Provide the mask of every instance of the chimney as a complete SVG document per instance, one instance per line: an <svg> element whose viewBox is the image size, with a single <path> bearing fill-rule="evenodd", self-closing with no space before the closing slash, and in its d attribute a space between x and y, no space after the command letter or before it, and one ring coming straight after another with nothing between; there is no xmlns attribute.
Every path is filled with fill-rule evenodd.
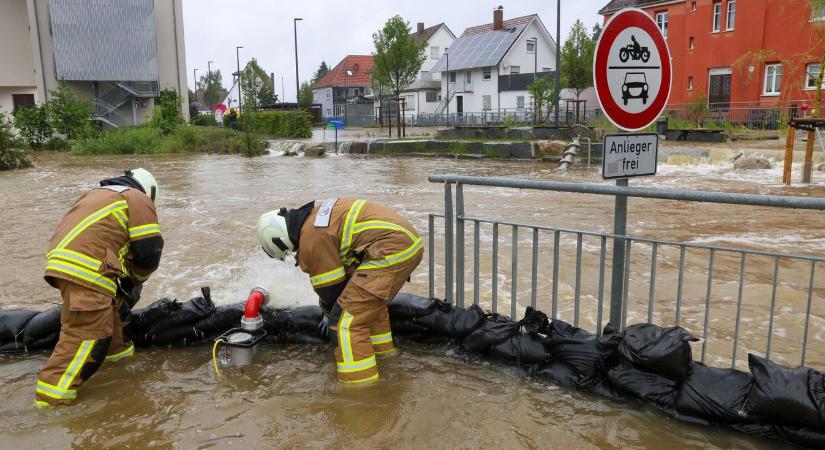
<svg viewBox="0 0 825 450"><path fill-rule="evenodd" d="M423 22L418 22L417 25L417 33L419 34L423 33L424 29L425 29L424 24Z"/></svg>
<svg viewBox="0 0 825 450"><path fill-rule="evenodd" d="M497 9L494 9L493 20L493 30L503 30L503 6L499 6Z"/></svg>

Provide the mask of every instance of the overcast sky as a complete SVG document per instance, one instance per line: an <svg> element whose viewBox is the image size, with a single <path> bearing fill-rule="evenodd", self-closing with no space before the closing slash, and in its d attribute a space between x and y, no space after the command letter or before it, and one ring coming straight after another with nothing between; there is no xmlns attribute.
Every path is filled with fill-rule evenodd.
<svg viewBox="0 0 825 450"><path fill-rule="evenodd" d="M468 27L492 22L492 10L502 4L505 19L537 13L553 37L556 29L556 0L483 1L475 0L234 0L182 0L189 87L194 86L192 69L198 68L198 78L207 71L208 61L213 60L212 69L221 69L225 87L230 87L231 75L236 69L235 46L244 46L240 51L240 66L254 56L267 73L275 72L277 93L281 93L281 76L285 87L285 101L296 101L295 68L292 17L304 18L298 25L299 78L307 82L323 59L331 68L348 54L372 54L372 33L381 28L387 19L397 14L406 19L414 30L417 22L424 22L427 27L444 21L457 37ZM608 0L563 0L561 17L562 43L576 19L581 19L588 29L601 20L596 11L606 4Z"/></svg>

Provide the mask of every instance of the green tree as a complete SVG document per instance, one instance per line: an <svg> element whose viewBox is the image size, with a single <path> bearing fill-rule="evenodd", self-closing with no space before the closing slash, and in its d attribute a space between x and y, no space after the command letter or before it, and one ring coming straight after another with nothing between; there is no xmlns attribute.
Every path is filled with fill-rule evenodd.
<svg viewBox="0 0 825 450"><path fill-rule="evenodd" d="M12 127L5 114L0 112L0 170L7 170L32 167L32 164L26 152L13 148L16 143L12 130Z"/></svg>
<svg viewBox="0 0 825 450"><path fill-rule="evenodd" d="M20 108L14 114L14 125L24 140L34 149L39 149L54 135L54 130L49 117L48 109L46 105L38 105L28 108Z"/></svg>
<svg viewBox="0 0 825 450"><path fill-rule="evenodd" d="M211 110L222 100L221 95L221 90L223 89L222 82L222 76L220 70L216 70L202 75L200 82L200 85L204 92L204 101L206 102L206 106Z"/></svg>
<svg viewBox="0 0 825 450"><path fill-rule="evenodd" d="M374 97L378 102L382 109L381 109L379 117L379 125L383 128L385 116L388 115L384 109L388 106L389 88L382 80L386 77L377 76L376 72L374 67L370 82L370 87Z"/></svg>
<svg viewBox="0 0 825 450"><path fill-rule="evenodd" d="M277 97L274 93L271 77L260 67L255 58L252 58L246 65L242 71L241 76L241 82L243 107L244 111L253 111L264 105L272 104L277 101Z"/></svg>
<svg viewBox="0 0 825 450"><path fill-rule="evenodd" d="M593 85L593 61L595 49L595 43L588 34L582 22L578 19L573 26L570 33L561 50L561 71L562 87L574 90L577 100L578 100L582 92Z"/></svg>
<svg viewBox="0 0 825 450"><path fill-rule="evenodd" d="M596 43L600 37L602 32L602 26L598 23L597 23L593 26L591 39L592 39L594 43Z"/></svg>
<svg viewBox="0 0 825 450"><path fill-rule="evenodd" d="M415 81L426 58L424 50L426 43L417 44L411 34L411 29L409 23L399 16L394 16L387 21L382 29L372 35L375 48L374 59L373 76L381 83L386 85L396 98L400 97L401 92ZM400 109L396 108L398 131L400 135L401 122L400 117Z"/></svg>
<svg viewBox="0 0 825 450"><path fill-rule="evenodd" d="M313 92L310 83L306 82L301 84L299 98L299 106L306 108L311 106L313 102Z"/></svg>
<svg viewBox="0 0 825 450"><path fill-rule="evenodd" d="M53 129L58 133L62 135L68 140L72 140L85 137L92 133L92 128L89 120L92 114L93 108L90 101L79 97L62 79L58 89L50 92L51 97L46 106Z"/></svg>
<svg viewBox="0 0 825 450"><path fill-rule="evenodd" d="M325 61L322 61L322 62L317 70L314 75L310 84L314 85L315 84L323 78L329 71L330 70Z"/></svg>
<svg viewBox="0 0 825 450"><path fill-rule="evenodd" d="M180 107L181 99L177 92L173 89L166 89L161 91L156 103L153 111L152 124L160 130L161 134L165 135L169 134L184 122L180 112Z"/></svg>
<svg viewBox="0 0 825 450"><path fill-rule="evenodd" d="M528 90L533 100L534 123L539 124L549 122L550 115L554 110L556 104L555 97L555 82L549 77L543 76L538 78L528 86Z"/></svg>
<svg viewBox="0 0 825 450"><path fill-rule="evenodd" d="M194 92L190 89L188 89L188 100L190 104L197 101L195 92Z"/></svg>

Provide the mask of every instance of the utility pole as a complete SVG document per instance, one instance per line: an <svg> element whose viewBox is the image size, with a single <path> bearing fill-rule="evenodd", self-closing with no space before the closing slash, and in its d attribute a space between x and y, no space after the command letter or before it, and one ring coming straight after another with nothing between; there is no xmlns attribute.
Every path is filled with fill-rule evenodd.
<svg viewBox="0 0 825 450"><path fill-rule="evenodd" d="M560 35L561 23L560 19L561 9L561 0L557 0L557 16L556 53L555 96L554 100L555 104L554 106L555 114L555 126L560 127L560 113L559 109L561 76L560 71L560 53L561 49L560 42Z"/></svg>
<svg viewBox="0 0 825 450"><path fill-rule="evenodd" d="M451 77L449 69L449 60L448 47L445 51L446 64L447 74L447 88L445 100L446 102L447 125L449 128L450 119L449 121L450 115L449 109L450 99L450 87Z"/></svg>
<svg viewBox="0 0 825 450"><path fill-rule="evenodd" d="M197 73L198 69L194 67L193 72L195 88L195 92L196 100L197 102L197 98L198 84Z"/></svg>
<svg viewBox="0 0 825 450"><path fill-rule="evenodd" d="M239 93L238 107L240 111L242 107L242 93L241 78L241 74L239 62L239 49L245 48L242 46L236 46L236 59L238 78L237 80Z"/></svg>
<svg viewBox="0 0 825 450"><path fill-rule="evenodd" d="M295 59L296 84L296 104L300 104L300 98L299 75L298 57L297 36L297 21L304 20L301 18L293 18L294 32Z"/></svg>

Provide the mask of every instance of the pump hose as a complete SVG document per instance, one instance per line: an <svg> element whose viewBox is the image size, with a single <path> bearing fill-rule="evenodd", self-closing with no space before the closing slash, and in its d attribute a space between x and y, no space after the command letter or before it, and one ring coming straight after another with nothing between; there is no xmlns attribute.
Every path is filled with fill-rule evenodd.
<svg viewBox="0 0 825 450"><path fill-rule="evenodd" d="M222 339L217 339L214 343L212 349L212 355L213 365L217 378L221 375L217 359L217 349L219 344L225 343L226 342Z"/></svg>

